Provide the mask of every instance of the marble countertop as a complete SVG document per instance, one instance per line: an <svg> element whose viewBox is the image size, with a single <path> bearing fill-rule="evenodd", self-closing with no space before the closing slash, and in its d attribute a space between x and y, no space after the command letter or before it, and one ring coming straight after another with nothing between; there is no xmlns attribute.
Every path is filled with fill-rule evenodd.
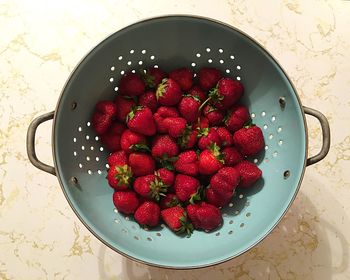
<svg viewBox="0 0 350 280"><path fill-rule="evenodd" d="M46 1L2 0L0 4L0 88L1 95L0 131L0 279L98 279L121 280L168 279L172 280L251 279L319 279L350 279L349 257L350 227L350 171L350 142L350 27L350 1L303 1L299 0L267 1L220 0L215 2L207 0L151 1L102 0ZM287 215L272 234L251 251L229 262L209 268L189 271L179 271L160 269L139 264L122 257L100 243L81 223L70 208L55 177L34 168L27 159L25 141L27 127L34 117L54 109L61 90L72 69L87 52L109 34L135 21L148 17L173 13L197 14L220 20L240 28L265 46L279 61L294 82L304 105L318 109L326 115L331 125L332 140L330 154L321 162L307 168L300 192ZM50 121L39 127L36 143L39 147L37 156L45 162L52 164L50 136L51 126ZM319 150L321 143L320 127L314 119L308 117L310 154L315 154Z"/></svg>

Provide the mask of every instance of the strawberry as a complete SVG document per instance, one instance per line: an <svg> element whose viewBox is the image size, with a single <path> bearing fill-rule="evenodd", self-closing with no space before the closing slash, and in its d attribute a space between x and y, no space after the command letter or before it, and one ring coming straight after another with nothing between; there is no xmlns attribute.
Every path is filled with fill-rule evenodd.
<svg viewBox="0 0 350 280"><path fill-rule="evenodd" d="M153 143L151 151L152 156L160 159L165 157L166 156L169 158L175 157L179 153L179 149L174 139L169 136L170 135L157 135L153 141Z"/></svg>
<svg viewBox="0 0 350 280"><path fill-rule="evenodd" d="M135 132L129 129L127 129L122 133L120 141L121 149L125 151L126 153L130 153L134 151L149 151L149 149L147 145L147 141L145 136Z"/></svg>
<svg viewBox="0 0 350 280"><path fill-rule="evenodd" d="M156 203L152 201L146 201L140 205L137 209L134 215L135 221L141 225L142 226L146 226L153 227L157 225L158 225L160 218L160 208L157 203Z"/></svg>
<svg viewBox="0 0 350 280"><path fill-rule="evenodd" d="M249 156L254 155L260 152L264 147L264 140L263 135L261 129L257 126L253 125L251 126L242 128L234 133L233 137L234 143L237 148L241 153L241 154L245 156Z"/></svg>
<svg viewBox="0 0 350 280"><path fill-rule="evenodd" d="M127 214L133 214L138 207L139 205L139 200L135 192L131 191L115 191L113 194L113 202L117 210L122 213Z"/></svg>
<svg viewBox="0 0 350 280"><path fill-rule="evenodd" d="M206 193L207 201L212 204L218 207L222 207L226 205L231 199L234 193L235 188L237 187L240 181L240 175L236 168L230 167L224 167L217 172L217 173L212 176L210 182L210 186Z"/></svg>
<svg viewBox="0 0 350 280"><path fill-rule="evenodd" d="M199 120L199 123L194 126L194 128L201 128L199 129L209 128L209 121L206 117L202 116L201 116Z"/></svg>
<svg viewBox="0 0 350 280"><path fill-rule="evenodd" d="M243 157L238 150L234 147L227 147L223 148L222 152L225 164L225 166L233 166L242 161L243 161L244 158Z"/></svg>
<svg viewBox="0 0 350 280"><path fill-rule="evenodd" d="M111 187L117 190L125 190L130 186L133 174L130 168L126 163L125 165L111 166L109 170L108 169L107 180Z"/></svg>
<svg viewBox="0 0 350 280"><path fill-rule="evenodd" d="M141 176L148 175L153 173L155 169L155 162L153 158L149 155L144 153L131 153L129 156L129 165L135 177Z"/></svg>
<svg viewBox="0 0 350 280"><path fill-rule="evenodd" d="M224 115L222 111L213 106L209 104L210 105L207 105L203 108L203 112L204 116L208 119L210 126L218 126L222 124L224 117Z"/></svg>
<svg viewBox="0 0 350 280"><path fill-rule="evenodd" d="M138 101L138 105L146 107L148 107L152 112L153 113L157 110L158 106L158 104L155 93L152 91L147 91L147 92L143 94L140 96Z"/></svg>
<svg viewBox="0 0 350 280"><path fill-rule="evenodd" d="M193 81L193 72L188 68L182 68L171 71L169 74L169 78L173 79L176 83L177 82L180 87L183 91L187 91L188 90L192 87Z"/></svg>
<svg viewBox="0 0 350 280"><path fill-rule="evenodd" d="M189 149L193 148L196 144L197 142L198 131L196 130L192 130L192 127L188 125L187 125L182 135L178 139L178 143L182 149Z"/></svg>
<svg viewBox="0 0 350 280"><path fill-rule="evenodd" d="M199 181L195 178L187 175L179 174L177 176L176 174L174 186L176 195L178 197L179 201L185 202L189 201L191 203L195 203L193 202L201 199L200 190L200 185Z"/></svg>
<svg viewBox="0 0 350 280"><path fill-rule="evenodd" d="M195 96L187 95L189 96L184 96L181 100L178 106L179 111L182 117L186 119L187 122L192 123L198 121L199 113L199 108L201 104L201 102L199 98Z"/></svg>
<svg viewBox="0 0 350 280"><path fill-rule="evenodd" d="M221 146L221 141L220 137L215 128L211 127L212 128L204 128L200 130L198 136L200 137L198 141L198 146L201 150L205 150L208 146L214 143L215 143L219 146Z"/></svg>
<svg viewBox="0 0 350 280"><path fill-rule="evenodd" d="M164 183L166 185L170 187L171 186L174 184L175 176L173 172L165 168L159 168L155 173L155 175L159 177Z"/></svg>
<svg viewBox="0 0 350 280"><path fill-rule="evenodd" d="M205 91L206 91L214 87L220 79L222 76L222 75L219 70L215 68L205 67L203 68L201 68L198 74L198 78L200 87Z"/></svg>
<svg viewBox="0 0 350 280"><path fill-rule="evenodd" d="M115 104L111 101L101 101L97 103L95 107L95 111L99 112L106 115L113 117L115 117L117 112L117 108Z"/></svg>
<svg viewBox="0 0 350 280"><path fill-rule="evenodd" d="M160 68L156 68L152 67L150 68L148 68L142 75L142 77L147 87L152 88L156 88L166 76L166 75Z"/></svg>
<svg viewBox="0 0 350 280"><path fill-rule="evenodd" d="M192 87L188 93L188 95L189 95L199 98L200 101L203 102L206 100L206 96L202 89L198 86L196 85Z"/></svg>
<svg viewBox="0 0 350 280"><path fill-rule="evenodd" d="M205 191L205 193L206 201L211 204L215 206L220 208L225 206L231 202L232 196L223 194L221 194L217 192L211 188L207 188Z"/></svg>
<svg viewBox="0 0 350 280"><path fill-rule="evenodd" d="M168 117L164 119L163 123L164 125L167 129L168 134L172 137L176 138L181 136L184 132L186 128L186 121L184 118L178 117Z"/></svg>
<svg viewBox="0 0 350 280"><path fill-rule="evenodd" d="M216 87L211 90L210 89L209 97L218 109L227 109L233 105L240 99L243 94L244 91L243 86L239 81L234 80L230 78L221 78L218 83Z"/></svg>
<svg viewBox="0 0 350 280"><path fill-rule="evenodd" d="M193 226L189 221L187 217L186 211L180 206L175 206L170 208L162 210L161 212L161 216L164 221L170 229L178 234L187 233L187 237L191 235L193 231Z"/></svg>
<svg viewBox="0 0 350 280"><path fill-rule="evenodd" d="M220 147L215 144L217 143L213 143L209 148L205 150L200 153L199 158L198 169L200 174L207 175L213 174L223 167L224 162L222 153L220 151Z"/></svg>
<svg viewBox="0 0 350 280"><path fill-rule="evenodd" d="M175 194L169 193L168 192L160 201L160 207L161 209L165 209L173 207L179 205L180 203L178 199Z"/></svg>
<svg viewBox="0 0 350 280"><path fill-rule="evenodd" d="M116 119L121 122L124 123L126 122L126 118L128 114L132 109L132 107L136 106L136 105L135 101L131 98L124 96L120 95L116 95L118 96L115 99L115 103L118 109L116 115Z"/></svg>
<svg viewBox="0 0 350 280"><path fill-rule="evenodd" d="M124 124L118 122L114 122L111 126L109 130L105 133L101 135L101 141L103 145L105 145L107 149L113 152L114 151L120 150L121 147L120 144L121 135L125 129L126 128Z"/></svg>
<svg viewBox="0 0 350 280"><path fill-rule="evenodd" d="M233 144L233 139L231 133L224 127L218 127L216 130L220 138L221 142L221 147L225 147L232 146Z"/></svg>
<svg viewBox="0 0 350 280"><path fill-rule="evenodd" d="M141 79L139 75L131 72L124 74L121 78L119 82L119 91L121 95L128 96L137 96L143 94L145 90L145 84L143 80Z"/></svg>
<svg viewBox="0 0 350 280"><path fill-rule="evenodd" d="M117 113L117 108L115 104L111 101L101 101L96 104L92 119L92 126L97 134L100 135L104 134L109 129L112 124L113 118L116 118L115 117Z"/></svg>
<svg viewBox="0 0 350 280"><path fill-rule="evenodd" d="M158 201L159 201L161 196L165 196L164 195L167 191L167 185L164 184L156 175L152 174L148 175L142 176L141 177L137 177L134 182L133 188L140 196Z"/></svg>
<svg viewBox="0 0 350 280"><path fill-rule="evenodd" d="M191 150L180 153L177 160L174 164L175 170L180 173L187 175L193 176L197 176L198 174L198 165L197 154L192 150Z"/></svg>
<svg viewBox="0 0 350 280"><path fill-rule="evenodd" d="M245 188L249 188L250 187L257 181L262 177L262 172L259 168L259 167L252 163L246 160L244 160L236 165L235 167L238 171L240 175L241 179L240 182L239 187Z"/></svg>
<svg viewBox="0 0 350 280"><path fill-rule="evenodd" d="M247 123L250 119L248 108L242 105L238 105L231 108L225 118L225 124L228 130L233 133L238 130L242 128L246 122Z"/></svg>
<svg viewBox="0 0 350 280"><path fill-rule="evenodd" d="M162 106L160 107L159 107L154 115L154 119L157 127L157 131L160 133L165 133L167 132L167 128L164 124L164 119L168 117L178 117L180 116L179 113L176 108L172 107L168 107Z"/></svg>
<svg viewBox="0 0 350 280"><path fill-rule="evenodd" d="M128 114L127 119L127 125L129 129L133 131L147 136L151 136L155 134L156 132L156 125L151 111L148 107L137 106Z"/></svg>
<svg viewBox="0 0 350 280"><path fill-rule="evenodd" d="M192 204L188 205L186 209L189 218L196 229L201 229L206 231L210 231L215 229L219 227L222 223L223 222L220 210L216 207L213 205L209 204L205 202L200 202L200 203L192 205Z"/></svg>
<svg viewBox="0 0 350 280"><path fill-rule="evenodd" d="M124 150L120 150L118 151L117 151L108 156L107 161L110 167L111 166L122 166L128 164L128 159L127 155Z"/></svg>
<svg viewBox="0 0 350 280"><path fill-rule="evenodd" d="M163 79L161 83L158 85L156 93L157 100L161 105L166 106L173 106L177 104L178 104L182 97L182 94L180 86L172 79Z"/></svg>

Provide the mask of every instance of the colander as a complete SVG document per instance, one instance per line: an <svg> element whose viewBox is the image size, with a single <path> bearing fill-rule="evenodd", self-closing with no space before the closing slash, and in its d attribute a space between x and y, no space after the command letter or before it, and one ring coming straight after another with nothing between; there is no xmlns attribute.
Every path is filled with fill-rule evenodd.
<svg viewBox="0 0 350 280"><path fill-rule="evenodd" d="M123 255L140 262L161 267L184 269L203 267L220 263L240 255L258 243L272 231L284 215L296 196L306 167L323 159L329 151L330 133L327 120L320 112L302 106L295 89L290 80L275 59L257 42L239 30L220 22L205 18L189 16L164 16L135 23L113 34L96 46L79 64L72 73L63 89L55 111L34 119L28 128L27 145L28 156L33 165L42 170L57 176L63 191L70 205L83 224L103 243ZM187 65L195 71L204 66L216 67L228 76L241 81L245 87L245 94L242 103L248 106L254 123L262 128L266 144L264 152L251 160L259 165L263 172L263 180L249 191L238 190L229 206L222 210L224 222L222 227L210 233L195 231L190 238L181 238L162 225L154 229L144 230L131 217L120 214L114 207L112 200L113 189L108 186L106 178L108 152L104 148L92 129L90 121L96 102L102 99L113 99L118 92L117 82L124 73L151 66L160 67L166 71ZM35 153L35 133L38 125L53 118L52 136L53 168L38 160ZM321 151L316 155L307 159L307 131L305 113L318 118L322 129L323 141Z"/></svg>

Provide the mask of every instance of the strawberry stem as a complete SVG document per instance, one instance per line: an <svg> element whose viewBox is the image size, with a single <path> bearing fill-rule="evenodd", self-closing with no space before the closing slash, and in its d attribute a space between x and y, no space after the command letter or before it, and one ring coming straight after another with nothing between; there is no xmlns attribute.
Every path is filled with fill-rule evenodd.
<svg viewBox="0 0 350 280"><path fill-rule="evenodd" d="M201 110L212 98L210 95L200 106L198 110L200 113Z"/></svg>

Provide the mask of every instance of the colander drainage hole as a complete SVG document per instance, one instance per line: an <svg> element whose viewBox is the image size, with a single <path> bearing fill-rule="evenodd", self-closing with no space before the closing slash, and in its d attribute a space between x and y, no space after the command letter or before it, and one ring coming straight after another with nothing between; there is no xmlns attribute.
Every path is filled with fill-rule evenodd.
<svg viewBox="0 0 350 280"><path fill-rule="evenodd" d="M223 49L220 48L219 51L219 53L223 53L224 52Z"/></svg>
<svg viewBox="0 0 350 280"><path fill-rule="evenodd" d="M255 113L251 113L251 118L255 118L256 117Z"/></svg>
<svg viewBox="0 0 350 280"><path fill-rule="evenodd" d="M149 241L152 241L152 238L151 237L147 237L148 242Z"/></svg>
<svg viewBox="0 0 350 280"><path fill-rule="evenodd" d="M258 163L258 159L256 157L253 161L254 163Z"/></svg>
<svg viewBox="0 0 350 280"><path fill-rule="evenodd" d="M239 65L237 65L236 69L239 70L241 70L241 66Z"/></svg>
<svg viewBox="0 0 350 280"><path fill-rule="evenodd" d="M283 140L279 140L278 143L279 147L280 146L283 144Z"/></svg>
<svg viewBox="0 0 350 280"><path fill-rule="evenodd" d="M101 170L97 170L97 172L100 176L102 173L102 171Z"/></svg>
<svg viewBox="0 0 350 280"><path fill-rule="evenodd" d="M124 75L125 71L123 70L119 73L122 75Z"/></svg>
<svg viewBox="0 0 350 280"><path fill-rule="evenodd" d="M262 110L261 115L263 118L266 114L266 112L264 111L263 112Z"/></svg>
<svg viewBox="0 0 350 280"><path fill-rule="evenodd" d="M154 54L153 56L152 54L150 57L151 60L154 60L155 58Z"/></svg>
<svg viewBox="0 0 350 280"><path fill-rule="evenodd" d="M251 213L249 211L246 215L246 217L250 217L251 215Z"/></svg>
<svg viewBox="0 0 350 280"><path fill-rule="evenodd" d="M210 48L206 48L206 50L208 53L212 50Z"/></svg>
<svg viewBox="0 0 350 280"><path fill-rule="evenodd" d="M142 54L146 54L146 50L144 48L141 52Z"/></svg>
<svg viewBox="0 0 350 280"><path fill-rule="evenodd" d="M193 67L197 66L196 65L196 63L192 62L191 65Z"/></svg>
<svg viewBox="0 0 350 280"><path fill-rule="evenodd" d="M160 237L161 235L161 233L157 232L156 235Z"/></svg>
<svg viewBox="0 0 350 280"><path fill-rule="evenodd" d="M77 106L77 103L76 102L72 102L71 105L71 110L75 110Z"/></svg>
<svg viewBox="0 0 350 280"><path fill-rule="evenodd" d="M280 132L278 133L282 132L282 127L278 127L277 130L277 132Z"/></svg>
<svg viewBox="0 0 350 280"><path fill-rule="evenodd" d="M114 71L115 70L115 66L112 66L111 69L111 71Z"/></svg>
<svg viewBox="0 0 350 280"><path fill-rule="evenodd" d="M113 89L117 92L119 88L117 86Z"/></svg>
<svg viewBox="0 0 350 280"><path fill-rule="evenodd" d="M233 203L229 203L229 207L233 207Z"/></svg>
<svg viewBox="0 0 350 280"><path fill-rule="evenodd" d="M276 116L272 116L271 118L271 122L275 122L276 120Z"/></svg>
<svg viewBox="0 0 350 280"><path fill-rule="evenodd" d="M242 228L246 225L243 223L241 223L240 226Z"/></svg>
<svg viewBox="0 0 350 280"><path fill-rule="evenodd" d="M78 131L81 132L82 131L82 127L80 126L78 126Z"/></svg>
<svg viewBox="0 0 350 280"><path fill-rule="evenodd" d="M234 60L235 56L234 58L234 55L230 55L230 59Z"/></svg>
<svg viewBox="0 0 350 280"><path fill-rule="evenodd" d="M231 70L227 69L224 71L228 74L231 72L229 71Z"/></svg>
<svg viewBox="0 0 350 280"><path fill-rule="evenodd" d="M134 236L134 239L139 240L141 239L137 236Z"/></svg>
<svg viewBox="0 0 350 280"><path fill-rule="evenodd" d="M208 63L212 63L213 61L213 60L209 58L208 61Z"/></svg>
<svg viewBox="0 0 350 280"><path fill-rule="evenodd" d="M89 121L86 123L87 127L90 127L91 123Z"/></svg>
<svg viewBox="0 0 350 280"><path fill-rule="evenodd" d="M124 57L120 56L119 55L118 60L122 60L123 58Z"/></svg>
<svg viewBox="0 0 350 280"><path fill-rule="evenodd" d="M231 235L232 233L233 235L233 230L231 230L227 233Z"/></svg>
<svg viewBox="0 0 350 280"><path fill-rule="evenodd" d="M218 232L214 235L219 236L220 236L220 232Z"/></svg>
<svg viewBox="0 0 350 280"><path fill-rule="evenodd" d="M75 150L73 153L74 156L77 156L77 152Z"/></svg>
<svg viewBox="0 0 350 280"><path fill-rule="evenodd" d="M90 170L89 170L86 172L90 175L92 175L93 172Z"/></svg>
<svg viewBox="0 0 350 280"><path fill-rule="evenodd" d="M233 222L235 221L231 220L230 219L229 224L233 224Z"/></svg>
<svg viewBox="0 0 350 280"><path fill-rule="evenodd" d="M242 194L241 194L239 195L239 199L241 199L245 196Z"/></svg>
<svg viewBox="0 0 350 280"><path fill-rule="evenodd" d="M97 136L95 136L95 140L98 141L99 139L99 137Z"/></svg>
<svg viewBox="0 0 350 280"><path fill-rule="evenodd" d="M197 53L196 56L197 57L199 58L201 55L200 53Z"/></svg>
<svg viewBox="0 0 350 280"><path fill-rule="evenodd" d="M114 80L114 78L112 77L108 80L111 82L115 81Z"/></svg>
<svg viewBox="0 0 350 280"><path fill-rule="evenodd" d="M130 51L130 54L133 54L135 52L132 48Z"/></svg>
<svg viewBox="0 0 350 280"><path fill-rule="evenodd" d="M224 62L225 61L221 59L219 62L221 63L219 64L223 64Z"/></svg>
<svg viewBox="0 0 350 280"><path fill-rule="evenodd" d="M242 79L240 78L242 77L238 76L235 78L239 81Z"/></svg>
<svg viewBox="0 0 350 280"><path fill-rule="evenodd" d="M283 174L284 178L285 179L286 179L290 176L290 172L291 171L287 170L286 171L285 170Z"/></svg>
<svg viewBox="0 0 350 280"><path fill-rule="evenodd" d="M73 142L77 142L77 140L74 136L73 141Z"/></svg>

